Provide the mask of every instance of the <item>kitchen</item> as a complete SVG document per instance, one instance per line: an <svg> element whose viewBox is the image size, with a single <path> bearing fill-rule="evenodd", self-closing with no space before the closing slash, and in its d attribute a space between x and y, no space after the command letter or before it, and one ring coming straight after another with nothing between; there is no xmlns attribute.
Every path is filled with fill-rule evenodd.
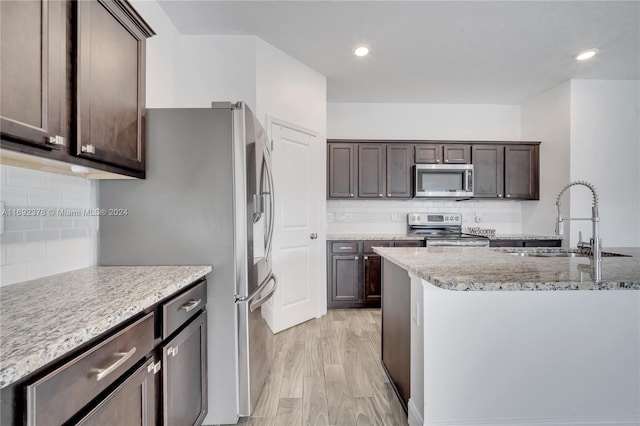
<svg viewBox="0 0 640 426"><path fill-rule="evenodd" d="M632 189L638 186L638 139L637 8L633 3L619 3L620 9L603 3L575 5L586 17L571 29L587 38L569 43L559 53L548 47L561 42L542 38L542 32L553 38L554 21L573 22L570 7L563 3L550 3L551 10L534 10L526 3L522 15L506 4L494 9L467 5L451 6L435 3L437 10L412 12L408 5L397 9L378 4L379 9L369 12L369 25L383 28L391 15L406 24L398 35L411 37L411 31L431 27L443 30L437 21L423 26L424 19L453 23L453 27L488 33L486 42L498 56L507 41L499 29L490 33L483 22L516 16L518 27L530 29L528 43L539 39L538 52L551 51L562 57L514 60L514 74L541 73L543 63L559 64L554 77L534 84L489 79L479 71L462 80L467 85L435 84L428 88L432 95L421 100L417 94L424 86L414 64L408 66L407 92L374 97L373 92L349 95L349 90L367 82L365 66L378 63L384 55L401 54L397 39L361 40L351 35L333 42L340 46L339 61L348 67L342 87L310 65L318 45L306 51L284 43L293 37L267 33L268 23L275 22L286 28L290 20L265 4L232 5L224 2L202 2L201 7L213 7L213 11L185 8L185 2L137 2L132 4L156 34L146 40L146 108L209 108L212 101L246 101L274 141L274 176L283 203L292 203L300 190L296 173L304 172L311 176L308 204L309 230L305 234L317 233L317 240L305 242L310 254L309 271L291 269L282 253L293 251L284 238L274 238L274 271L283 290L290 279L287 274L308 275L307 302L301 312L285 311L301 298L294 291L277 293L265 307L275 332L306 319L322 317L326 311L326 246L327 234L406 234L408 212L460 213L464 227L494 228L500 234L554 234L555 197L567 182L586 179L595 184L600 193L601 234L605 247L637 247L640 243L640 193ZM326 200L326 139L502 141L540 141L540 201ZM97 223L89 218L76 218L54 224L15 222L7 219L2 240L2 281L5 285L99 264ZM2 166L2 199L7 207L99 208L100 182ZM355 6L335 4L292 4L291 16L301 17L292 30L305 28L316 41L326 39L326 26L315 22L314 16L359 20ZM292 128L316 141L311 147L309 168L290 169L277 153L286 151L288 137L276 138L277 132ZM578 64L572 60L579 50L596 46L601 50L593 60L601 65L609 51L621 47L610 40L625 41L632 69L612 67L611 74L595 74L593 63ZM208 423L233 423L226 410L235 404L234 396L211 387L209 391ZM590 193L572 190L566 217L583 217L591 204ZM572 223L566 234L566 246L576 247L580 230L587 238L591 235L590 224ZM444 74L452 74L450 52L428 45L434 62L443 64ZM468 55L475 46L451 33L451 48ZM357 43L371 42L371 57L356 58L350 53ZM613 36L599 38L581 26L586 22ZM247 17L256 35L239 27L243 17ZM499 63L498 59L482 59L472 55L467 61ZM216 372L226 380L234 380L232 372ZM209 369L219 364L212 350ZM611 21L602 22L594 17L611 15ZM395 74L387 73L384 81L395 81ZM385 87L370 75L372 85ZM281 237L287 225L275 230ZM217 291L213 279L208 291ZM485 89L471 90L483 82ZM209 308L210 317L219 315ZM205 22L197 16L210 16Z"/></svg>

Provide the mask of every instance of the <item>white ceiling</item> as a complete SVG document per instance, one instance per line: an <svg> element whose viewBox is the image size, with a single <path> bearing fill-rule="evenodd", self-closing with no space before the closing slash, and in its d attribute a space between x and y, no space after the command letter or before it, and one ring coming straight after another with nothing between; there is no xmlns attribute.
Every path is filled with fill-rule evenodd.
<svg viewBox="0 0 640 426"><path fill-rule="evenodd" d="M571 78L606 79L640 79L640 2L635 1L336 1L217 1L159 0L162 6L182 34L212 34L255 35L326 76L329 102L393 102L518 104ZM578 63L574 58L577 53L588 48L599 48L599 54L589 61ZM358 59L352 53L354 46L364 44L370 47L370 55Z"/></svg>

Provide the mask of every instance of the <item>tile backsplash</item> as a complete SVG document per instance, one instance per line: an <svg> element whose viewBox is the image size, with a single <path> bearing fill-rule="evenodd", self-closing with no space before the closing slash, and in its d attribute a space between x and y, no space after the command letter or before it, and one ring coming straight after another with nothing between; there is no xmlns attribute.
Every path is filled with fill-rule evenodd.
<svg viewBox="0 0 640 426"><path fill-rule="evenodd" d="M97 183L82 178L2 165L0 169L0 200L3 204L3 232L0 236L1 263L0 276L0 285L6 285L67 271L95 265L97 257Z"/></svg>
<svg viewBox="0 0 640 426"><path fill-rule="evenodd" d="M407 229L407 214L414 212L444 212L461 213L463 220L463 228L470 227L495 228L497 233L509 234L522 232L522 223L521 202L515 201L480 201L472 200L459 202L442 200L428 200L387 201L375 200L370 201L338 200L329 200L327 204L327 234L390 233L405 233Z"/></svg>

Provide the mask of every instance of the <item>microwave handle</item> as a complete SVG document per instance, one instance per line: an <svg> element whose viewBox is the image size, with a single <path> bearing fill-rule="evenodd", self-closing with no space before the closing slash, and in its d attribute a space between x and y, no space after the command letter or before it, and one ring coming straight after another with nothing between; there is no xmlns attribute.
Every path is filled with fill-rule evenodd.
<svg viewBox="0 0 640 426"><path fill-rule="evenodd" d="M473 185L473 172L470 170L466 170L465 173L465 191L468 192L472 191Z"/></svg>

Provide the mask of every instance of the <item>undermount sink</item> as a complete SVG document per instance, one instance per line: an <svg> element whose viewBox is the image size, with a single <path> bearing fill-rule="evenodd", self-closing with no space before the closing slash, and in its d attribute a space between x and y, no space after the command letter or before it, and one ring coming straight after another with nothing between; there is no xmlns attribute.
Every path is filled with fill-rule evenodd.
<svg viewBox="0 0 640 426"><path fill-rule="evenodd" d="M547 257L556 258L560 257L569 258L589 258L588 254L569 249L517 249L510 250L506 249L496 250L496 251L507 254L524 257ZM602 257L632 257L629 255L610 252L602 252Z"/></svg>

